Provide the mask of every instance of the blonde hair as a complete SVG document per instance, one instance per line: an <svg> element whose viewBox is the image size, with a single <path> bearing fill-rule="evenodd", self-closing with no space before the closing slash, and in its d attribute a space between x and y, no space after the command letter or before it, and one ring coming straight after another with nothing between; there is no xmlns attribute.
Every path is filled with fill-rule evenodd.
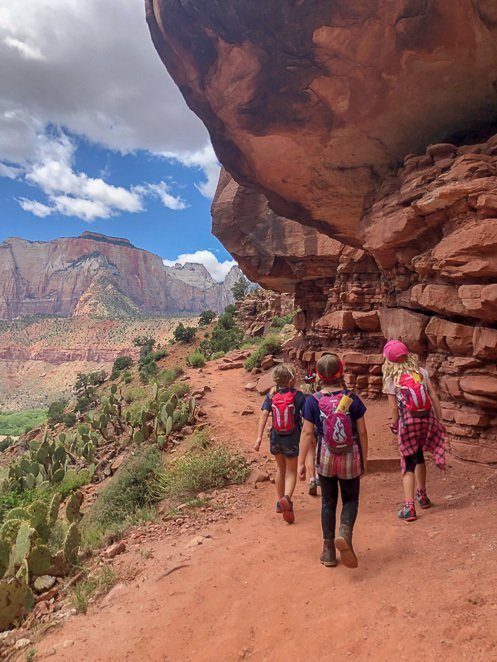
<svg viewBox="0 0 497 662"><path fill-rule="evenodd" d="M277 388L283 388L288 387L295 378L296 374L294 367L291 364L285 363L276 366L273 371L272 375Z"/></svg>
<svg viewBox="0 0 497 662"><path fill-rule="evenodd" d="M391 379L395 385L398 385L401 377L404 372L419 372L419 360L417 355L410 353L404 362L392 362L385 358L382 368L383 376L383 383L387 380Z"/></svg>
<svg viewBox="0 0 497 662"><path fill-rule="evenodd" d="M320 380L325 384L343 382L343 376L335 377L339 371L342 363L338 355L331 353L326 353L317 362L317 371L322 379Z"/></svg>

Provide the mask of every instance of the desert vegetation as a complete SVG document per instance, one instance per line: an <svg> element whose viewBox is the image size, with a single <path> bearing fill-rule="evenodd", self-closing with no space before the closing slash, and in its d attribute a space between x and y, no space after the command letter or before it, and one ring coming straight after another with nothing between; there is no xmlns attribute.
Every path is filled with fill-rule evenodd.
<svg viewBox="0 0 497 662"><path fill-rule="evenodd" d="M141 354L138 363L118 360L113 378L101 372L79 373L72 400L54 400L49 409L49 419L41 433L18 443L18 450L0 474L0 629L11 627L53 586L84 568L84 556L119 537L132 525L154 519L156 504L165 500L171 510L185 500L195 506L198 493L247 479L248 468L244 457L224 447L213 445L206 427L196 428L198 405L182 375L182 367L173 365L165 367L160 363L168 354L149 336L136 337ZM116 580L110 569L104 566L85 575L72 590L71 598L77 611L84 613L91 599L109 588ZM86 504L83 489L111 477L92 505ZM191 365L203 364L207 359L201 352L193 352L187 359ZM124 458L116 472L112 467L115 457ZM6 444L10 451L16 443L9 439ZM182 432L186 427L190 430L186 438Z"/></svg>
<svg viewBox="0 0 497 662"><path fill-rule="evenodd" d="M11 436L19 436L28 430L38 426L44 422L47 418L47 410L41 409L32 409L15 412L0 412L0 435Z"/></svg>

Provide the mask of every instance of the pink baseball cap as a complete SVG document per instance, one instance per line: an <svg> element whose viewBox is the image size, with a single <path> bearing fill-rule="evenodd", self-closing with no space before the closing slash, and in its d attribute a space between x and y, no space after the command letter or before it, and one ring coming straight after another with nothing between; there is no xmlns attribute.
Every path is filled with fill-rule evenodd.
<svg viewBox="0 0 497 662"><path fill-rule="evenodd" d="M409 354L409 351L407 347L402 341L398 340L389 340L385 345L383 349L383 356L390 361L395 363L399 361L400 358Z"/></svg>

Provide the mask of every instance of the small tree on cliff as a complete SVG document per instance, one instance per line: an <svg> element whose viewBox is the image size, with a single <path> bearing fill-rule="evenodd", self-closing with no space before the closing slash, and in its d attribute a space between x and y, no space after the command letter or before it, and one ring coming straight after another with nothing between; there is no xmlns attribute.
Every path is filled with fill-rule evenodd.
<svg viewBox="0 0 497 662"><path fill-rule="evenodd" d="M196 329L193 327L185 327L181 321L175 329L173 333L174 339L178 342L188 343L192 341L196 334Z"/></svg>
<svg viewBox="0 0 497 662"><path fill-rule="evenodd" d="M247 278L242 275L234 284L232 288L232 292L233 296L236 301L240 301L244 299L248 294L250 290L250 283Z"/></svg>
<svg viewBox="0 0 497 662"><path fill-rule="evenodd" d="M206 326L210 324L216 317L216 313L214 311L210 310L206 310L201 313L199 320L199 325L202 326Z"/></svg>

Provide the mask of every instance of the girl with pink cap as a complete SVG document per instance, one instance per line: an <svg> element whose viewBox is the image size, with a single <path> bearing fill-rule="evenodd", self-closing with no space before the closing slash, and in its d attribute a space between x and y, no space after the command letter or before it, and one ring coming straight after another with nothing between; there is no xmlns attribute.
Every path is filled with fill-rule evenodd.
<svg viewBox="0 0 497 662"><path fill-rule="evenodd" d="M384 347L383 382L383 391L388 397L391 409L391 430L398 438L401 460L405 503L398 513L399 518L408 522L417 520L414 496L422 509L429 508L432 504L426 492L426 467L423 450L430 452L437 465L441 469L445 468L445 432L441 421L442 417L440 403L431 381L426 370L420 367L418 357L410 353L407 346L401 340L389 340Z"/></svg>

